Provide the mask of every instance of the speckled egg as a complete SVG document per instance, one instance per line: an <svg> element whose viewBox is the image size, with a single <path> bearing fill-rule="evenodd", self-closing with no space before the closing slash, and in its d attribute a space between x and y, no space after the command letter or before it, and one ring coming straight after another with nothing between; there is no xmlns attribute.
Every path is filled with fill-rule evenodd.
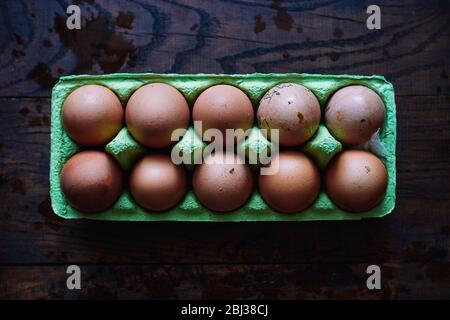
<svg viewBox="0 0 450 320"><path fill-rule="evenodd" d="M334 93L328 103L325 110L325 123L331 134L337 139L344 143L352 145L360 144L369 140L376 131L384 126L385 116L385 107L383 102L376 92L366 87L359 85L352 85L341 89Z"/></svg>
<svg viewBox="0 0 450 320"><path fill-rule="evenodd" d="M257 113L257 117L259 128L267 130L262 132L270 139L274 141L273 129L279 129L279 144L282 146L294 146L302 144L311 138L319 127L321 115L320 105L314 94L308 89L301 85L293 83L282 83L270 89L262 98Z"/></svg>

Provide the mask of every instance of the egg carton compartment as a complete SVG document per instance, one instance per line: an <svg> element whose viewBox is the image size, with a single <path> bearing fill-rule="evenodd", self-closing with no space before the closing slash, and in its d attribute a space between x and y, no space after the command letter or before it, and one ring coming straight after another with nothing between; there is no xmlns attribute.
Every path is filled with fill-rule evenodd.
<svg viewBox="0 0 450 320"><path fill-rule="evenodd" d="M240 75L196 74L147 74L136 74L78 75L62 77L53 89L51 104L51 146L50 169L50 193L54 212L63 218L72 219L82 218L100 220L135 221L196 221L200 222L217 221L297 221L320 220L354 220L381 217L392 212L395 205L396 172L395 165L396 122L395 98L393 85L380 76L332 75L310 74L246 74ZM191 110L194 103L199 94L209 87L218 84L229 84L237 87L248 95L256 112L260 100L267 91L275 85L288 82L301 84L313 92L317 98L323 111L329 97L337 90L349 85L363 85L375 91L383 101L386 108L385 125L378 134L385 149L384 155L379 157L385 166L388 174L388 181L385 197L378 206L366 212L358 213L350 213L338 208L329 198L322 187L317 199L310 207L296 214L285 214L276 212L265 203L256 187L246 204L235 211L227 213L218 213L212 212L201 205L190 188L185 197L176 207L166 212L149 212L138 205L131 196L126 182L122 194L110 209L99 213L84 213L77 210L70 205L62 192L60 184L60 174L65 163L73 154L88 148L76 144L66 133L62 124L61 112L64 101L71 92L81 86L89 84L102 85L112 90L119 98L124 108L130 95L141 86L153 82L159 82L171 85L180 91L186 99ZM101 148L115 158L125 172L125 181L128 181L128 174L135 161L144 154L162 151L150 149L141 145L131 136L124 123L123 127L114 139ZM343 150L344 146L331 135L324 124L322 116L322 121L314 136L304 144L290 149L300 151L306 154L314 161L321 172L335 155ZM247 157L257 159L262 152L272 148L272 143L266 139L257 126L256 121L249 137L235 148L243 149ZM172 147L193 160L206 145L195 133L191 125L186 134ZM187 168L190 176L194 165L188 163ZM258 164L253 164L253 169L258 171Z"/></svg>

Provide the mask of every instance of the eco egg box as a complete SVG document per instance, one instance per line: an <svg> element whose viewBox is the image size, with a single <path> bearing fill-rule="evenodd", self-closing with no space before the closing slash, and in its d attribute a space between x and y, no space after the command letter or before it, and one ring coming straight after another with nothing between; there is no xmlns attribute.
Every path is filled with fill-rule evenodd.
<svg viewBox="0 0 450 320"><path fill-rule="evenodd" d="M62 77L53 89L51 103L51 146L50 169L50 193L54 212L63 218L72 219L82 218L100 220L135 221L196 221L200 222L279 221L338 220L355 220L380 217L390 213L395 205L396 172L395 167L396 121L395 99L393 85L380 76L332 75L310 74L242 74L230 75L208 74L144 74L77 75ZM298 213L284 214L271 209L258 191L257 184L259 165L252 165L254 180L253 192L245 204L233 212L219 213L210 211L200 203L189 184L187 193L177 206L165 212L151 212L138 205L131 195L128 183L130 172L138 159L153 152L170 154L173 148L182 154L194 154L196 150L202 150L206 145L193 129L192 118L187 132L180 141L170 147L156 150L143 146L135 140L128 130L124 120L122 130L110 141L102 147L88 147L78 144L70 138L63 125L62 116L62 107L69 94L79 87L90 84L97 84L110 89L116 94L124 109L129 98L139 87L151 83L165 83L171 85L183 94L191 110L198 96L209 87L219 84L227 84L239 88L250 98L255 114L261 100L268 90L279 84L286 83L294 83L302 85L311 91L319 101L322 112L320 125L313 137L300 146L288 147L280 147L280 150L296 150L308 155L319 169L322 180L318 196L310 206ZM378 135L384 149L380 159L387 170L387 186L384 197L376 207L368 211L356 213L344 211L335 205L325 191L323 180L324 172L330 160L348 147L333 137L324 124L324 110L330 97L338 90L351 85L361 85L372 89L383 101L386 113L384 125ZM60 180L63 167L72 156L81 151L90 149L106 151L117 161L124 173L124 186L121 194L113 206L102 212L90 213L82 212L72 207L62 190ZM272 148L272 143L260 132L255 115L253 129L247 139L236 147L243 149L248 157L257 156L264 150ZM185 165L190 180L195 166L191 164Z"/></svg>

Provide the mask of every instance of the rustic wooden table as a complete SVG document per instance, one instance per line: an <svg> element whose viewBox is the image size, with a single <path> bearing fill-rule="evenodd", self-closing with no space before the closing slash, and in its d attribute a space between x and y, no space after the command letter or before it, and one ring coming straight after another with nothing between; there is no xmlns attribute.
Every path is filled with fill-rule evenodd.
<svg viewBox="0 0 450 320"><path fill-rule="evenodd" d="M0 1L0 265L0 298L263 298L286 299L321 298L450 298L450 129L450 3L446 1L357 1L322 0L310 1L205 0L133 1L78 1L84 21L81 31L68 31L65 26L69 1L21 1ZM395 86L398 118L397 163L397 203L395 211L385 218L356 222L275 223L124 223L64 220L53 214L49 197L49 125L51 88L60 76L81 73L150 72L215 73L289 72L369 74L385 75ZM76 264L82 268L82 291L66 289L66 266ZM382 290L367 290L366 285L366 266L378 264L382 271ZM381 7L381 30L366 29L367 5L376 3Z"/></svg>

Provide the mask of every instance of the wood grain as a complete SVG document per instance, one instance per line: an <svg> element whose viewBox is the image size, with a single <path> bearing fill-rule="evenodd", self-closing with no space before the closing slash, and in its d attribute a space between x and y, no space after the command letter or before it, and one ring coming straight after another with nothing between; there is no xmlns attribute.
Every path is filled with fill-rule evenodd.
<svg viewBox="0 0 450 320"><path fill-rule="evenodd" d="M67 1L55 1L9 1L0 5L1 15L0 72L5 74L0 81L0 96L31 96L48 97L52 86L61 75L83 73L139 72L218 73L287 72L370 74L382 74L394 83L399 94L419 95L450 94L448 79L450 60L449 52L450 4L446 1L423 2L419 0L387 1L381 5L382 30L366 29L366 9L371 1L338 1L322 0L302 2L294 1L207 1L203 0L187 1L79 1L83 19L82 30L68 30L65 26Z"/></svg>
<svg viewBox="0 0 450 320"><path fill-rule="evenodd" d="M279 264L257 265L252 264L218 265L213 264L155 265L119 265L109 266L81 265L81 290L68 290L66 286L66 266L0 267L0 298L51 299L96 299L100 297L108 299L288 299L319 299L325 297L331 299L401 299L420 298L427 299L450 295L450 279L447 274L445 279L435 277L436 272L442 272L450 267L448 262L425 267L423 273L417 273L414 263L407 263L402 265L388 264L382 266L382 290L368 290L366 286L367 275L366 270L367 266L363 264L309 264L293 265Z"/></svg>
<svg viewBox="0 0 450 320"><path fill-rule="evenodd" d="M69 32L65 27L67 1L18 1L0 2L0 243L0 298L373 298L450 298L448 270L450 262L450 159L450 83L448 78L450 61L450 13L448 1L381 1L382 30L372 32L365 27L367 1L262 1L240 0L206 1L77 1L83 12L83 29ZM50 96L51 87L61 75L81 73L148 72L219 72L236 73L259 72L310 72L364 74L382 74L395 84L397 99L398 134L397 145L397 205L395 211L386 218L352 222L267 223L136 223L63 220L52 213L48 184ZM86 291L69 293L65 288L65 266L78 263L86 273ZM370 264L380 264L383 271L383 291L372 292L364 288L365 269Z"/></svg>

